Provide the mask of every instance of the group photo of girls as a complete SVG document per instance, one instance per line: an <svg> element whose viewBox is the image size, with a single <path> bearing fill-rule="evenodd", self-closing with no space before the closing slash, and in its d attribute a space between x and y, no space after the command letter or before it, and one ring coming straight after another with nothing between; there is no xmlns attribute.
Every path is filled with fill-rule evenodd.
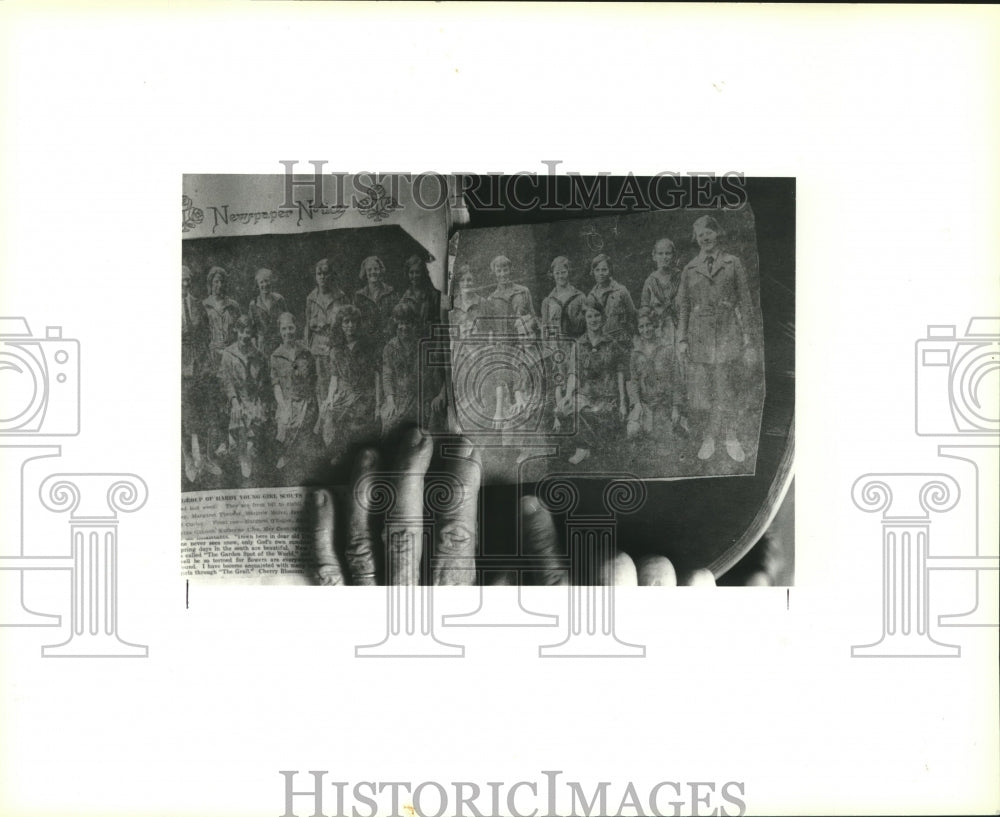
<svg viewBox="0 0 1000 817"><path fill-rule="evenodd" d="M456 425L468 434L497 435L503 447L522 448L518 456L527 457L526 443L559 445L561 467L583 471L622 468L647 478L753 473L763 402L763 358L757 262L752 213L736 212L681 211L474 231L460 234L453 273L450 320Z"/></svg>
<svg viewBox="0 0 1000 817"><path fill-rule="evenodd" d="M354 444L375 442L407 423L421 421L443 429L447 418L443 372L429 371L421 393L418 380L419 341L440 318L441 295L432 285L423 248L398 228L369 228L297 235L192 240L184 242L182 261L182 489L187 490L303 484L317 469L340 460Z"/></svg>

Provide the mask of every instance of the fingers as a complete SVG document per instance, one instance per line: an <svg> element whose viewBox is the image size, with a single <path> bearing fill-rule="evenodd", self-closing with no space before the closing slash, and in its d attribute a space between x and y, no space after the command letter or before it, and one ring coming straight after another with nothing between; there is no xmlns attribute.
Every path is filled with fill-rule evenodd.
<svg viewBox="0 0 1000 817"><path fill-rule="evenodd" d="M314 505L314 524L313 539L317 581L322 585L332 586L344 584L344 576L334 551L334 508L332 495L326 489L319 489L313 493Z"/></svg>
<svg viewBox="0 0 1000 817"><path fill-rule="evenodd" d="M710 570L702 568L682 573L682 579L679 583L677 574L671 561L665 557L657 555L647 557L641 560L638 567L638 582L640 586L670 586L713 587L717 586L714 576Z"/></svg>
<svg viewBox="0 0 1000 817"><path fill-rule="evenodd" d="M699 568L685 575L684 579L681 583L682 586L701 587L716 587L716 582L714 576L711 571L704 568Z"/></svg>
<svg viewBox="0 0 1000 817"><path fill-rule="evenodd" d="M420 583L420 565L423 548L424 522L424 477L429 466L433 448L430 438L423 435L418 428L411 428L404 433L395 469L396 475L396 503L386 521L388 564L388 580L390 584L415 585Z"/></svg>
<svg viewBox="0 0 1000 817"><path fill-rule="evenodd" d="M453 490L454 494L448 498L438 524L434 547L433 584L438 585L470 585L475 583L476 577L475 564L478 502L481 477L481 463L478 451L468 440L461 438L444 460L443 476L447 479L448 485L443 487L445 491ZM432 505L436 489L434 475L425 487Z"/></svg>
<svg viewBox="0 0 1000 817"><path fill-rule="evenodd" d="M624 553L618 553L613 560L606 561L602 567L600 579L600 584L619 586L636 586L638 582L637 577L637 572L635 564L629 555Z"/></svg>
<svg viewBox="0 0 1000 817"><path fill-rule="evenodd" d="M643 586L665 586L673 587L677 586L677 577L674 567L670 560L662 556L649 556L639 562L638 569L638 585Z"/></svg>
<svg viewBox="0 0 1000 817"><path fill-rule="evenodd" d="M558 563L559 545L555 525L551 515L534 496L523 496L520 502L520 517L525 554L535 559L538 563L538 569L526 573L525 583L552 586L569 584L568 572Z"/></svg>
<svg viewBox="0 0 1000 817"><path fill-rule="evenodd" d="M365 449L360 453L354 470L348 525L348 541L345 551L345 556L350 580L353 584L368 586L376 584L376 565L374 551L374 541L368 509L363 495L378 465L378 456L373 449Z"/></svg>

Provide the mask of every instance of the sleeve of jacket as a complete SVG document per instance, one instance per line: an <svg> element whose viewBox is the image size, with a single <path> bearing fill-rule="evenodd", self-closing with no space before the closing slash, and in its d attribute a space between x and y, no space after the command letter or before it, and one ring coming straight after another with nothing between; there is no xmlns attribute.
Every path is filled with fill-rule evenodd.
<svg viewBox="0 0 1000 817"><path fill-rule="evenodd" d="M688 273L686 269L681 273L680 283L675 301L677 306L678 318L678 323L677 342L686 342L690 311L690 294L688 288Z"/></svg>
<svg viewBox="0 0 1000 817"><path fill-rule="evenodd" d="M745 270L739 258L733 256L734 262L735 285L737 290L736 311L739 328L746 342L751 342L750 334L749 317L752 313L752 308Z"/></svg>

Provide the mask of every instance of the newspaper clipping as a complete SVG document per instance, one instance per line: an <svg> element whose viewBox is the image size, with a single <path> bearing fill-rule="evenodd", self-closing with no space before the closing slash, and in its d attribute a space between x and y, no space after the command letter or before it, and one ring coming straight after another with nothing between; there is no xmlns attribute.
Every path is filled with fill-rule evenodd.
<svg viewBox="0 0 1000 817"><path fill-rule="evenodd" d="M182 568L185 575L201 581L302 581L308 550L303 512L307 481L360 443L370 443L408 423L427 417L435 429L444 429L447 417L444 372L428 373L436 388L419 407L417 384L419 341L440 317L448 231L455 204L448 180L431 176L421 188L395 176L385 185L375 176L285 176L186 176L182 204L181 333L182 469Z"/></svg>

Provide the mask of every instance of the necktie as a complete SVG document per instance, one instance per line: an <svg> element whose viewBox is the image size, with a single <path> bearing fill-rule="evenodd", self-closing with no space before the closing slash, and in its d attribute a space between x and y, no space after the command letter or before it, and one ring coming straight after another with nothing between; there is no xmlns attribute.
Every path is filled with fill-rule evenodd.
<svg viewBox="0 0 1000 817"><path fill-rule="evenodd" d="M707 271L708 275L711 276L713 269L714 257L708 255L706 259Z"/></svg>

